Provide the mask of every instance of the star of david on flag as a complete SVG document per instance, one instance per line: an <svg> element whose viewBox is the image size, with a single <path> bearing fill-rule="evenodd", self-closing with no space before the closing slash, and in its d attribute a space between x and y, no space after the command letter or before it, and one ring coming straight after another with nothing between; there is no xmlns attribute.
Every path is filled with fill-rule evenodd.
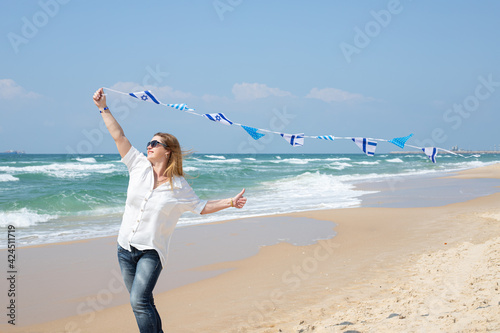
<svg viewBox="0 0 500 333"><path fill-rule="evenodd" d="M280 135L288 142L293 146L303 146L304 142L304 133L298 134L289 134L281 133Z"/></svg>
<svg viewBox="0 0 500 333"><path fill-rule="evenodd" d="M366 155L370 156L374 156L377 145L377 142L369 140L365 138L352 138L352 139L356 144Z"/></svg>
<svg viewBox="0 0 500 333"><path fill-rule="evenodd" d="M148 101L156 104L160 104L160 103L152 93L148 90L146 91L131 93L129 93L129 95L135 98L139 99L143 101Z"/></svg>
<svg viewBox="0 0 500 333"><path fill-rule="evenodd" d="M231 125L234 123L228 119L223 113L213 113L211 114L203 114L203 116L215 122L219 122L225 125Z"/></svg>
<svg viewBox="0 0 500 333"><path fill-rule="evenodd" d="M430 158L433 163L436 163L436 159L435 158L437 154L437 148L433 147L425 147L427 148L422 148L423 152Z"/></svg>

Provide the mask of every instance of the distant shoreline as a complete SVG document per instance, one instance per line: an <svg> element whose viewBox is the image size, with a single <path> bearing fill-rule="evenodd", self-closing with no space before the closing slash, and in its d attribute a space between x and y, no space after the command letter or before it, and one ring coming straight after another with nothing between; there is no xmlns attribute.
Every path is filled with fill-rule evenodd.
<svg viewBox="0 0 500 333"><path fill-rule="evenodd" d="M23 151L16 151L10 150L8 151L0 152L0 154L7 154L12 155L25 154L25 152Z"/></svg>
<svg viewBox="0 0 500 333"><path fill-rule="evenodd" d="M500 154L500 151L452 151L452 153L461 154ZM394 152L389 152L389 154L420 154L423 152L419 151L392 151Z"/></svg>

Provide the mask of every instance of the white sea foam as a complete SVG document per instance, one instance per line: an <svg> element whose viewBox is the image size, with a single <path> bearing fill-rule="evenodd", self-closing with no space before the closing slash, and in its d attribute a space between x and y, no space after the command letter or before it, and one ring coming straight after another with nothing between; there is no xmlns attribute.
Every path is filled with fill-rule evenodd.
<svg viewBox="0 0 500 333"><path fill-rule="evenodd" d="M205 157L215 159L225 160L226 158L225 156L217 155L204 155Z"/></svg>
<svg viewBox="0 0 500 333"><path fill-rule="evenodd" d="M343 157L341 158L327 158L323 160L325 161L351 161L351 158Z"/></svg>
<svg viewBox="0 0 500 333"><path fill-rule="evenodd" d="M311 162L322 162L320 163L329 162L345 161L349 161L352 159L348 158L289 158L283 159L279 158L278 160L272 160L271 162L276 164L279 163L300 164L307 164Z"/></svg>
<svg viewBox="0 0 500 333"><path fill-rule="evenodd" d="M349 167L352 167L352 165L348 163L342 162L334 162L327 165L326 165L329 169L338 170L343 170Z"/></svg>
<svg viewBox="0 0 500 333"><path fill-rule="evenodd" d="M310 160L311 159L303 159L292 158L288 159L285 159L278 162L281 162L293 164L308 164Z"/></svg>
<svg viewBox="0 0 500 333"><path fill-rule="evenodd" d="M263 182L262 185L271 190L265 191L266 194L254 200L261 201L262 206L271 205L275 205L286 210L309 209L315 209L321 207L330 208L349 207L359 204L359 196L367 192L354 190L354 186L347 181L347 178L342 179L342 176L337 176L329 175L318 172L306 172L300 175L283 179L277 181Z"/></svg>
<svg viewBox="0 0 500 333"><path fill-rule="evenodd" d="M78 162L89 163L97 163L96 159L92 157L87 157L89 158L77 158L74 160L80 161Z"/></svg>
<svg viewBox="0 0 500 333"><path fill-rule="evenodd" d="M18 180L20 179L9 174L0 174L0 182L19 181Z"/></svg>
<svg viewBox="0 0 500 333"><path fill-rule="evenodd" d="M231 158L233 159L222 159L206 160L200 161L203 163L240 163L241 161L242 160L235 158Z"/></svg>
<svg viewBox="0 0 500 333"><path fill-rule="evenodd" d="M395 158L393 159L389 159L385 160L388 162L395 163L404 163L402 162L404 161L399 158Z"/></svg>
<svg viewBox="0 0 500 333"><path fill-rule="evenodd" d="M8 211L6 212L0 211L0 226L5 227L8 225L13 225L18 228L28 227L51 220L58 218L58 215L44 214L39 214L33 211L26 208L22 208L22 209L14 211Z"/></svg>
<svg viewBox="0 0 500 333"><path fill-rule="evenodd" d="M185 166L184 168L183 166L183 171L188 172L190 172L198 170L198 168L193 166Z"/></svg>
<svg viewBox="0 0 500 333"><path fill-rule="evenodd" d="M17 174L45 174L49 176L60 178L78 178L90 176L93 173L101 173L106 174L115 172L117 169L115 164L104 164L60 163L53 163L53 164L34 166L17 167L5 166L0 167L0 171Z"/></svg>
<svg viewBox="0 0 500 333"><path fill-rule="evenodd" d="M379 164L379 161L362 161L360 162L354 162L355 164L362 165L375 165Z"/></svg>

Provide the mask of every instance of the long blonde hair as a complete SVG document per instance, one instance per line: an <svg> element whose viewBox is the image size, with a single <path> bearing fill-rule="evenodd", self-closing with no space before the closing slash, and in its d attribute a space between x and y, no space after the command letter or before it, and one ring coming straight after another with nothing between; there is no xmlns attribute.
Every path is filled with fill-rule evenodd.
<svg viewBox="0 0 500 333"><path fill-rule="evenodd" d="M167 163L167 167L164 174L168 178L172 188L173 188L173 176L184 177L185 175L183 169L183 158L191 153L189 152L183 152L179 143L176 137L168 133L159 132L153 135L156 136L160 136L162 143L167 145L170 151L170 155Z"/></svg>

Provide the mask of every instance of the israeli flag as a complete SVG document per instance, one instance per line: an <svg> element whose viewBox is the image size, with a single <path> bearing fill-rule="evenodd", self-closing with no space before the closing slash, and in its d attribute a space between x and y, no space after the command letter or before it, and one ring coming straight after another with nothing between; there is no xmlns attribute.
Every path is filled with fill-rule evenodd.
<svg viewBox="0 0 500 333"><path fill-rule="evenodd" d="M189 108L186 104L182 103L184 104L167 104L167 106L169 106L173 108L177 109L181 111L193 111L196 109Z"/></svg>
<svg viewBox="0 0 500 333"><path fill-rule="evenodd" d="M304 142L304 133L298 134L289 134L281 133L281 136L289 143L293 146L303 146Z"/></svg>
<svg viewBox="0 0 500 333"><path fill-rule="evenodd" d="M228 119L223 113L214 113L212 114L203 114L203 116L215 122L219 122L225 125L231 125L234 123Z"/></svg>
<svg viewBox="0 0 500 333"><path fill-rule="evenodd" d="M356 144L366 155L370 156L374 156L377 145L377 141L372 141L365 138L352 138L352 139Z"/></svg>
<svg viewBox="0 0 500 333"><path fill-rule="evenodd" d="M131 93L129 93L129 95L135 98L139 99L143 101L147 101L152 102L156 104L160 104L160 103L156 97L151 93L152 92L148 90L146 91Z"/></svg>
<svg viewBox="0 0 500 333"><path fill-rule="evenodd" d="M425 147L427 148L422 148L423 152L430 158L433 163L436 163L436 159L435 158L437 154L437 148L433 147Z"/></svg>

